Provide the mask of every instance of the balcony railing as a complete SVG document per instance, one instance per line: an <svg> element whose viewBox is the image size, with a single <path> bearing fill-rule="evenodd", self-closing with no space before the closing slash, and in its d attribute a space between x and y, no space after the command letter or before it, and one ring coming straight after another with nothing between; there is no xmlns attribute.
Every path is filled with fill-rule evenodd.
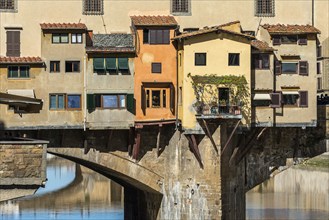
<svg viewBox="0 0 329 220"><path fill-rule="evenodd" d="M204 105L196 107L196 116L199 117L209 117L207 118L217 117L221 118L221 117L225 118L229 117L228 118L234 117L232 118L242 118L241 107L241 105L214 105L204 104Z"/></svg>

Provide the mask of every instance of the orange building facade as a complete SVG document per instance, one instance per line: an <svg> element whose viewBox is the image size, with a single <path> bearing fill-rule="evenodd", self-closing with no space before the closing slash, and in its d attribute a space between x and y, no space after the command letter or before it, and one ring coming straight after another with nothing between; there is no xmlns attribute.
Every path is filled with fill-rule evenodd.
<svg viewBox="0 0 329 220"><path fill-rule="evenodd" d="M135 122L141 122L175 121L176 117L176 103L177 65L176 50L171 40L174 37L177 23L173 16L131 16L132 28L135 33L136 45L136 50L137 56L134 62L135 66L134 87L134 96L136 103L136 113Z"/></svg>

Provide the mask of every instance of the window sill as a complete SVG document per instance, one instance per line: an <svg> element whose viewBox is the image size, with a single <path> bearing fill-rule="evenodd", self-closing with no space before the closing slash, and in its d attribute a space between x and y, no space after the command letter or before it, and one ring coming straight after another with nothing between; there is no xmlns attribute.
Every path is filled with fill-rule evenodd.
<svg viewBox="0 0 329 220"><path fill-rule="evenodd" d="M16 78L12 77L14 78L6 78L9 80L31 80L31 78Z"/></svg>
<svg viewBox="0 0 329 220"><path fill-rule="evenodd" d="M193 14L190 12L171 12L172 15L177 16L190 16Z"/></svg>

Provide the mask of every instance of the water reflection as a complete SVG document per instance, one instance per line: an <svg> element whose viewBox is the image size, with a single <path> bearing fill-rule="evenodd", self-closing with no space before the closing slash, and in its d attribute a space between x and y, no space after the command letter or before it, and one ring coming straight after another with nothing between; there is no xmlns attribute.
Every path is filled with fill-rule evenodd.
<svg viewBox="0 0 329 220"><path fill-rule="evenodd" d="M247 219L294 219L298 220L309 219L320 219L329 220L329 170L290 168L255 188L246 194L247 204Z"/></svg>
<svg viewBox="0 0 329 220"><path fill-rule="evenodd" d="M10 201L0 203L1 219L123 219L123 190L121 186L103 176L92 171L84 167L75 164L67 160L56 157L47 160L47 176L48 180L45 187L38 190L35 195Z"/></svg>

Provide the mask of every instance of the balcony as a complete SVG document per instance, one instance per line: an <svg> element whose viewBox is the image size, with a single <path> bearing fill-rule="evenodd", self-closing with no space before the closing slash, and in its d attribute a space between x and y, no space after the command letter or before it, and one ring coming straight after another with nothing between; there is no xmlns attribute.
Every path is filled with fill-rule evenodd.
<svg viewBox="0 0 329 220"><path fill-rule="evenodd" d="M229 105L217 104L198 103L198 104L194 106L196 113L196 118L198 119L202 119L206 118L213 119L219 118L228 119L242 119L242 116L241 105Z"/></svg>

